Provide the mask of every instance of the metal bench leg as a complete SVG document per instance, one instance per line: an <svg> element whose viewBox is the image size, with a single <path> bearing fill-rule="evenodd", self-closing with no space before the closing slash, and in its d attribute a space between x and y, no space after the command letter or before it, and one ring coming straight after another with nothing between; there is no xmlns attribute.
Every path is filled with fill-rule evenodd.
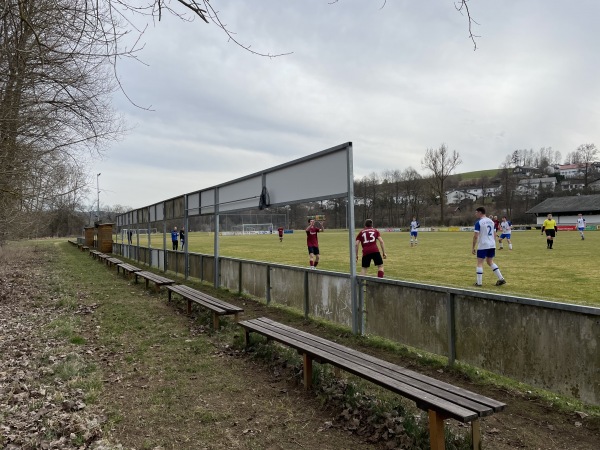
<svg viewBox="0 0 600 450"><path fill-rule="evenodd" d="M248 348L250 343L250 333L248 329L245 329L245 347Z"/></svg>
<svg viewBox="0 0 600 450"><path fill-rule="evenodd" d="M219 319L218 315L214 312L213 313L213 326L215 331L218 331L219 327Z"/></svg>
<svg viewBox="0 0 600 450"><path fill-rule="evenodd" d="M190 315L191 315L192 305L192 301L189 299L187 299L187 314Z"/></svg>
<svg viewBox="0 0 600 450"><path fill-rule="evenodd" d="M311 356L304 352L303 357L303 372L305 389L308 390L311 388L312 382L312 361L313 363Z"/></svg>
<svg viewBox="0 0 600 450"><path fill-rule="evenodd" d="M433 410L429 410L428 413L429 418L429 422L430 442L431 450L445 450L444 429L444 417L440 414Z"/></svg>
<svg viewBox="0 0 600 450"><path fill-rule="evenodd" d="M471 422L471 424L472 446L473 450L481 450L481 436L480 423L479 419L476 419Z"/></svg>
<svg viewBox="0 0 600 450"><path fill-rule="evenodd" d="M234 319L235 323L238 323L239 319L239 314L236 312L234 315Z"/></svg>

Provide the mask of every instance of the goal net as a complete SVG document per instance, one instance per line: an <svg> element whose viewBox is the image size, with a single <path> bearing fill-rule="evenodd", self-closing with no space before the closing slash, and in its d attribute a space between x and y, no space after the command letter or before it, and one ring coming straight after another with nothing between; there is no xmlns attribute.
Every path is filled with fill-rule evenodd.
<svg viewBox="0 0 600 450"><path fill-rule="evenodd" d="M263 223L261 224L244 224L236 225L232 226L233 235L265 234L269 234L273 232L274 228L273 223Z"/></svg>

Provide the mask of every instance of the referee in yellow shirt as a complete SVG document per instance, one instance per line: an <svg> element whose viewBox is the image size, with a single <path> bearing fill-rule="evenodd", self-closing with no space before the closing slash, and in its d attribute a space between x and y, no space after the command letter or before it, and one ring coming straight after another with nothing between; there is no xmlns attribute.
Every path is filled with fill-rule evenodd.
<svg viewBox="0 0 600 450"><path fill-rule="evenodd" d="M556 227L556 221L552 218L552 214L548 214L547 219L543 222L542 231L543 235L545 231L547 242L547 249L553 249L553 241L556 235L557 228Z"/></svg>

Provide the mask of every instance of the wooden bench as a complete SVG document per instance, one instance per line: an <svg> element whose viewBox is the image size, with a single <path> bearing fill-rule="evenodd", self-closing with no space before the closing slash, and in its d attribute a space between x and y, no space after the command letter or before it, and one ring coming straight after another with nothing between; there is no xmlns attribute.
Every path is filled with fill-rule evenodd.
<svg viewBox="0 0 600 450"><path fill-rule="evenodd" d="M111 267L122 263L124 262L114 257L110 257L106 259L106 262L107 266Z"/></svg>
<svg viewBox="0 0 600 450"><path fill-rule="evenodd" d="M89 251L89 246L81 246L81 251L86 252L84 251Z"/></svg>
<svg viewBox="0 0 600 450"><path fill-rule="evenodd" d="M78 245L77 241L71 240L69 238L68 242L73 245L76 246Z"/></svg>
<svg viewBox="0 0 600 450"><path fill-rule="evenodd" d="M170 301L173 292L176 293L187 300L187 313L190 314L192 303L195 303L212 311L213 317L213 326L215 330L219 330L219 316L224 315L229 315L233 314L235 322L238 322L239 313L243 312L244 309L215 298L207 294L184 285L170 285L166 287L168 291L168 300Z"/></svg>
<svg viewBox="0 0 600 450"><path fill-rule="evenodd" d="M249 332L255 332L294 348L303 355L305 389L310 389L312 378L312 362L327 363L379 385L414 401L419 408L428 412L431 450L441 450L445 449L444 436L444 420L451 418L464 423L471 423L471 430L473 449L479 450L481 446L480 424L479 418L503 410L506 405L498 401L415 372L344 346L276 322L264 317L240 322L246 333L246 345L249 345Z"/></svg>
<svg viewBox="0 0 600 450"><path fill-rule="evenodd" d="M128 276L129 278L133 273L142 271L143 270L127 263L119 263L121 264L117 264L117 274L119 274L121 268L123 270L123 274Z"/></svg>
<svg viewBox="0 0 600 450"><path fill-rule="evenodd" d="M155 283L155 288L156 292L159 292L161 286L167 286L171 284L175 283L175 281L147 271L137 271L133 273L135 278L135 282L137 283L138 277L144 278L146 283L146 288L148 288L150 280Z"/></svg>
<svg viewBox="0 0 600 450"><path fill-rule="evenodd" d="M100 252L96 254L96 258L100 261L104 263L106 263L106 260L111 257L110 255L106 254Z"/></svg>
<svg viewBox="0 0 600 450"><path fill-rule="evenodd" d="M90 256L94 259L96 259L98 254L102 253L101 252L97 250L90 250L89 255L90 253Z"/></svg>

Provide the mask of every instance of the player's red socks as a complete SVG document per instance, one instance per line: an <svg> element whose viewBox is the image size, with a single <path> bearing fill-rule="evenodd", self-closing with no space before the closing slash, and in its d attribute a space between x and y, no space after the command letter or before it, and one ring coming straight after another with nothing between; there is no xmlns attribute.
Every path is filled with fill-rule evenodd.
<svg viewBox="0 0 600 450"><path fill-rule="evenodd" d="M379 278L383 278L384 276L384 272L385 271L381 270L377 272L377 277Z"/></svg>
<svg viewBox="0 0 600 450"><path fill-rule="evenodd" d="M315 261L314 263L314 267L316 267L318 265L318 261Z"/></svg>
<svg viewBox="0 0 600 450"><path fill-rule="evenodd" d="M309 261L311 267L313 267L315 265L313 261L311 261L313 260Z"/></svg>

